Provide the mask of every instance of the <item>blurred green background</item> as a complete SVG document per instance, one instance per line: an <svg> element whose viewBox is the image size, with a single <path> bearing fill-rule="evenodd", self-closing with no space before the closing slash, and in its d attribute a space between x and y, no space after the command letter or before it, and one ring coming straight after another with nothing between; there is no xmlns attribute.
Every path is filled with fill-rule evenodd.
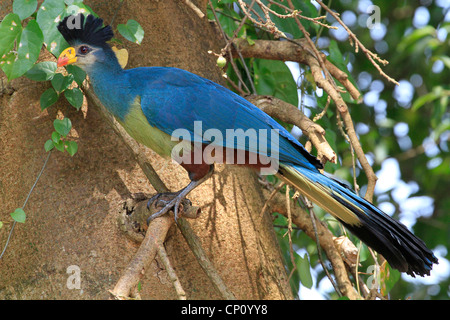
<svg viewBox="0 0 450 320"><path fill-rule="evenodd" d="M327 29L306 20L302 22L312 39L334 64L343 70L347 69L351 80L356 84L363 96L362 104L355 104L348 96L344 96L349 108L364 151L379 179L375 190L374 203L387 213L402 221L433 250L440 262L429 277L415 278L401 274L390 293L390 299L449 299L450 286L449 242L450 196L450 156L449 151L450 129L450 0L408 1L383 1L344 0L323 2L340 15L341 19L367 48L390 63L382 67L384 72L399 82L398 86L384 78L360 50L356 53L347 33L333 17L327 14L326 22L338 30ZM324 110L327 96L312 83L309 68L295 63L265 60L245 59L258 94L271 94L300 107L310 118ZM312 284L311 289L299 284L301 276L296 273L290 283L301 299L333 299L338 298L317 259L315 243L300 231L294 231L294 246L298 254L295 259L301 263L307 252L310 260ZM319 122L327 131L327 138L339 157L338 165L327 164L325 170L352 182L352 155L348 144L337 127L334 106L330 106L326 114ZM231 38L238 27L243 15L235 0L213 1L220 25ZM246 22L237 35L251 41L257 39L274 39L273 35ZM293 19L281 19L271 15L273 23L290 38L303 38ZM315 1L291 1L304 16L313 17L326 14ZM288 265L290 265L289 248L284 228L279 228L279 238ZM365 194L367 179L358 165L356 172L361 195ZM241 61L236 60L247 87L252 88ZM227 73L232 80L237 80L235 72L229 67ZM340 227L331 223L335 235L342 233ZM290 127L303 143L300 129ZM278 225L286 223L283 216L274 221ZM364 248L361 254L363 260L370 256ZM363 262L361 272L371 264ZM278 7L272 6L277 12L284 13ZM210 10L208 16L215 19ZM350 237L358 245L359 241Z"/></svg>

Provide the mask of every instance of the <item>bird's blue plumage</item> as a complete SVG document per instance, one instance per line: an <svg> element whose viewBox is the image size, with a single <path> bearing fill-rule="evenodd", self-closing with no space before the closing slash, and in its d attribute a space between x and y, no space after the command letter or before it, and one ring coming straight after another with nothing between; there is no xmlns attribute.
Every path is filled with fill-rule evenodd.
<svg viewBox="0 0 450 320"><path fill-rule="evenodd" d="M203 132L209 129L219 130L223 136L224 146L233 142L226 141L226 130L234 129L241 129L245 131L249 129L267 133L267 154L271 153L271 146L278 148L280 162L292 162L313 170L320 166L319 162L306 151L302 145L277 122L245 99L218 84L184 70L173 68L151 67L149 68L137 68L126 71L131 81L132 87L137 88L135 93L141 97L141 107L149 123L170 135L175 130L181 128L186 129L190 132L193 139L202 137L195 137L194 121L201 121ZM255 151L249 147L258 145L258 141L247 140L245 146L233 146L237 148L242 148L247 151ZM277 129L279 134L278 144L271 140L270 130ZM211 142L203 140L204 144Z"/></svg>
<svg viewBox="0 0 450 320"><path fill-rule="evenodd" d="M220 85L182 69L159 67L144 67L127 70L117 73L100 67L91 73L91 77L96 94L115 116L124 121L136 97L140 98L141 108L149 124L170 135L177 129L183 128L189 131L193 141L202 138L195 135L194 121L201 121L203 133L209 129L216 129L222 133L224 146L228 146L226 131L231 129L254 130L258 133L265 132L267 139L267 154L271 154L273 146L278 149L280 162L291 162L316 171L320 164L316 158L310 155L298 141L277 122L245 99ZM249 135L250 139L245 140L246 144L242 146L234 144L234 148L240 148L247 151L257 151L250 148L258 145L258 141L252 141ZM270 133L272 129L278 130L278 143L272 141ZM201 141L208 144L212 141Z"/></svg>
<svg viewBox="0 0 450 320"><path fill-rule="evenodd" d="M245 99L218 84L184 70L175 68L147 67L124 70L120 66L114 53L106 43L112 36L111 27L102 27L103 20L89 16L81 30L74 30L66 25L68 17L58 24L58 28L67 41L74 47L73 53L86 42L91 46L88 56L79 50L76 62L87 72L95 92L101 101L135 139L162 154L169 155L174 142L170 139L174 130L182 129L188 132L190 141L197 141L207 144L212 142L202 135L209 129L213 129L221 133L223 140L219 145L261 154L260 145L261 138L260 133L265 132L266 144L262 154L273 155L276 150L280 167L279 176L296 187L297 189L333 215L362 240L385 256L392 266L413 276L429 274L433 263L437 263L437 259L421 240L408 231L405 226L391 218L369 202L354 193L341 183L320 173L321 164L316 158L307 152L301 144L273 119ZM240 130L244 132L256 129L257 135L249 135L238 143L227 141L227 130ZM205 171L203 176L191 182L181 193L184 197L209 171ZM195 122L201 122L201 132L196 136ZM268 133L275 129L278 133L277 140ZM199 169L191 166L193 170Z"/></svg>

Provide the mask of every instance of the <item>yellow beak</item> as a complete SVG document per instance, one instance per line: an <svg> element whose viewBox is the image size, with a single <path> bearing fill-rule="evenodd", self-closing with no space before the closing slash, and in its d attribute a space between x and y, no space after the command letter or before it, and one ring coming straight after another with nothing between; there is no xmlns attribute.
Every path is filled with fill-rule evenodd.
<svg viewBox="0 0 450 320"><path fill-rule="evenodd" d="M69 65L74 63L77 61L76 52L74 48L72 47L68 47L70 48L66 48L60 55L57 62L57 67L59 67Z"/></svg>

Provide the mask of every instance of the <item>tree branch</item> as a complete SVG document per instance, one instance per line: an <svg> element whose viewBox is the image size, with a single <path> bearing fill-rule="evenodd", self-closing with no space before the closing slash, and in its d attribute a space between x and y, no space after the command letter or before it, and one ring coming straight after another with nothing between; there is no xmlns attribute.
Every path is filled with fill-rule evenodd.
<svg viewBox="0 0 450 320"><path fill-rule="evenodd" d="M376 60L384 65L388 64L388 61L382 59L377 55L371 51L367 49L350 29L345 24L339 17L338 15L325 5L322 1L318 0L317 3L326 11L338 21L346 31L349 35L350 39L355 42L355 52L358 52L358 48L362 48L361 49L368 59L375 67L383 77L385 77L388 81L392 82L397 85L400 85L396 80L388 76L375 61Z"/></svg>
<svg viewBox="0 0 450 320"><path fill-rule="evenodd" d="M305 39L283 41L265 40L253 40L254 44L250 45L246 39L239 38L233 40L232 53L234 58L237 53L235 46L238 48L244 58L248 58L252 57L256 58L272 60L288 61L292 61L307 65L310 64L311 58L315 59L314 51ZM320 52L319 55L328 71L335 79L337 79L357 102L361 101L360 93L356 87L348 80L348 75L326 59L326 55Z"/></svg>
<svg viewBox="0 0 450 320"><path fill-rule="evenodd" d="M216 270L212 263L207 257L206 253L201 245L200 239L196 236L187 220L182 218L178 219L178 226L186 240L190 248L196 257L203 271L207 274L213 285L223 298L227 300L234 300L236 299L233 293L229 290Z"/></svg>
<svg viewBox="0 0 450 320"><path fill-rule="evenodd" d="M277 118L281 121L295 125L301 129L308 137L317 150L317 158L323 162L328 161L333 163L337 162L336 154L328 143L325 138L325 131L322 127L305 116L298 108L275 97L269 96L250 95L245 98L255 105L263 111L272 117Z"/></svg>
<svg viewBox="0 0 450 320"><path fill-rule="evenodd" d="M158 254L168 274L168 275L172 282L178 296L179 300L186 300L186 294L183 288L182 287L178 277L170 262L170 260L165 249L163 244L161 244L158 248Z"/></svg>
<svg viewBox="0 0 450 320"><path fill-rule="evenodd" d="M371 202L377 178L366 158L363 150L355 131L352 119L347 105L343 99L340 92L332 80L323 77L323 72L328 72L344 86L354 99L359 101L360 97L359 92L348 79L347 76L330 62L325 62L323 54L319 54L321 61L316 58L316 55L308 42L304 39L291 41L256 40L254 45L250 45L245 39L236 39L235 43L244 57L250 57L288 61L295 61L309 66L314 79L318 87L322 88L330 97L334 102L342 118L346 128L347 134L359 161L368 179L368 186L365 198ZM328 68L324 71L321 66L321 62Z"/></svg>
<svg viewBox="0 0 450 320"><path fill-rule="evenodd" d="M137 285L142 275L142 271L147 269L150 265L158 252L158 248L163 245L168 231L174 222L173 218L168 215L164 215L152 221L148 228L143 241L135 255L122 274L111 293L118 299L126 299L132 296L132 291Z"/></svg>
<svg viewBox="0 0 450 320"><path fill-rule="evenodd" d="M318 240L322 249L323 249L332 265L338 287L342 294L353 300L357 300L361 298L354 289L346 271L346 267L339 252L336 248L333 239L334 235L320 221L316 221ZM293 200L291 200L291 214L293 223L305 232L309 237L315 241L316 238L313 224L308 213L298 206L295 206ZM282 193L278 192L272 199L268 206L272 212L277 212L287 217L286 200Z"/></svg>

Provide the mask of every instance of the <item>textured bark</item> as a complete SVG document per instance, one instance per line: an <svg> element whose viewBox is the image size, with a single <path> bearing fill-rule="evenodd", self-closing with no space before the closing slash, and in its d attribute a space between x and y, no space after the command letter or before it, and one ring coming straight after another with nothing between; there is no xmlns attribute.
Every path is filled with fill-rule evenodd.
<svg viewBox="0 0 450 320"><path fill-rule="evenodd" d="M55 151L26 208L27 220L24 224L18 224L6 253L0 262L0 299L108 299L112 288L139 247L121 232L117 223L117 217L124 203L131 193L143 192L150 193L155 192L122 141L95 109L89 107L89 100L79 113L72 108L68 114L74 126L71 136L79 145L78 153L73 157ZM199 218L191 222L206 252L230 290L240 299L292 299L284 266L269 216L259 217L265 201L255 174L241 168L218 166L213 177L189 196L193 204L203 208ZM58 109L65 111L70 106L61 99L56 106L41 113L39 103L40 94L50 85L21 78L10 82L0 97L0 220L5 221L14 209L21 206L45 159L44 143L50 136ZM218 82L221 78L213 56L207 54L208 50L218 51L222 44L214 29L206 19L202 19L182 1L137 1L129 0L124 2L114 21L114 26L131 18L137 20L147 33L141 46L124 41L130 56L128 67L156 65L183 68ZM165 243L166 250L188 299L214 299L219 297L178 230L173 226ZM141 297L153 299L176 299L175 290L157 258L145 272L141 281ZM186 172L179 166L149 150L141 148L154 168L171 190L177 190L189 183ZM84 1L109 24L118 4L110 1ZM67 268L72 265L79 266L81 273L81 289L67 289L68 276ZM5 243L10 226L6 225L0 230L1 245ZM205 13L206 2L192 2ZM55 59L43 51L41 61ZM0 16L4 16L12 8L3 8Z"/></svg>

